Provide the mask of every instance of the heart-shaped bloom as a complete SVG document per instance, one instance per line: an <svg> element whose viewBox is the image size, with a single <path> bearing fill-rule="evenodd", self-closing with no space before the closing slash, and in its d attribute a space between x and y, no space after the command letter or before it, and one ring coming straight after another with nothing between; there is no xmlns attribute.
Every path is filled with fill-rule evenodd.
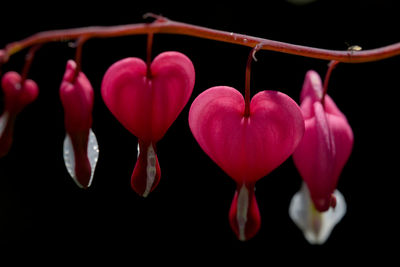
<svg viewBox="0 0 400 267"><path fill-rule="evenodd" d="M319 220L319 223L313 223L301 221L303 216L296 215L296 208L291 207L291 217L304 231L313 232L315 237L307 239L314 243L321 243L325 241L333 227L336 223L328 222L332 227L325 227L318 218L322 216L318 213L323 213L329 211L331 206L336 209L330 211L341 215L330 216L337 221L344 215L345 207L344 197L340 196L341 201L338 201L338 194L340 194L336 189L339 176L351 153L353 144L353 135L352 130L345 116L338 108L330 96L326 95L324 103L321 102L323 93L323 88L320 76L314 71L307 72L301 95L301 108L305 122L305 132L302 140L293 154L293 160L306 186L307 187L299 192L303 197L294 197L291 206L295 206L302 210L307 211L310 215L315 214L319 214L313 221ZM307 202L313 205L306 204L305 199L312 199ZM303 204L294 202L299 201L303 199ZM308 227L313 230L304 229ZM304 195L309 193L309 197ZM320 229L327 229L323 231Z"/></svg>
<svg viewBox="0 0 400 267"><path fill-rule="evenodd" d="M63 154L66 167L70 175L79 187L86 188L91 185L92 180L99 153L96 137L91 129L92 123L92 112L94 99L92 86L83 72L79 72L75 77L76 67L76 63L70 59L67 63L65 73L60 88L60 96L64 111L64 123L66 131L66 136L64 142L64 150Z"/></svg>
<svg viewBox="0 0 400 267"><path fill-rule="evenodd" d="M39 91L37 84L33 80L27 79L22 82L21 75L13 71L11 71L4 74L2 78L2 86L4 94L4 110L0 118L0 157L1 157L7 154L11 146L12 142L14 125L16 117L23 109L27 105L32 102L37 98Z"/></svg>
<svg viewBox="0 0 400 267"><path fill-rule="evenodd" d="M250 116L245 116L245 102L243 96L235 88L224 86L218 86L209 89L200 94L193 102L189 114L189 122L190 128L195 138L204 152L237 183L237 190L234 197L229 214L230 223L233 230L240 240L247 240L256 234L260 226L260 216L254 192L254 188L256 181L265 176L281 164L291 155L303 136L304 128L304 123L299 106L288 96L282 93L274 91L264 91L257 93L250 101Z"/></svg>
<svg viewBox="0 0 400 267"><path fill-rule="evenodd" d="M146 197L158 184L161 174L156 151L156 144L164 135L183 109L189 99L193 89L195 80L195 73L193 65L189 58L182 53L170 51L162 53L156 56L149 67L143 60L136 58L125 58L115 63L108 69L103 78L101 91L104 102L112 113L126 129L138 138L138 158L131 179L132 188L140 195Z"/></svg>

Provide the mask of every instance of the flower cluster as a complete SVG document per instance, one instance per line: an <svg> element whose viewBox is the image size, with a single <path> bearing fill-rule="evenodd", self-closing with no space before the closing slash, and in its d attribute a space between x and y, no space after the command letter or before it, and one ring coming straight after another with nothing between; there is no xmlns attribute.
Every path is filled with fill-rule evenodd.
<svg viewBox="0 0 400 267"><path fill-rule="evenodd" d="M255 188L256 182L269 174L293 155L293 160L303 181L300 191L294 195L289 208L289 215L311 244L322 244L327 240L333 228L346 213L346 204L343 196L336 188L341 172L351 153L353 144L353 132L346 118L323 88L320 76L314 71L309 71L306 75L300 98L300 106L290 97L282 92L266 90L258 92L251 100L247 87L245 97L236 89L226 86L215 86L204 91L196 97L190 107L188 121L191 132L201 148L237 185L228 215L230 225L239 240L245 241L255 236L261 225L261 217L256 198ZM161 177L161 167L157 153L157 144L163 137L189 101L195 85L195 69L190 59L180 52L170 51L161 53L152 60L148 51L147 62L135 57L126 58L112 64L104 75L101 85L101 96L108 109L123 126L138 139L137 158L131 177L131 188L141 196L146 197L157 187ZM65 137L63 155L67 171L79 187L87 189L91 185L99 155L99 146L92 128L92 113L94 101L94 91L90 82L80 68L80 63L69 59L60 87L59 93L64 112ZM11 147L14 125L17 116L26 106L37 98L39 90L35 82L11 70L3 75L1 83L4 94L4 109L0 119L0 157L5 156ZM0 64L9 56L0 49Z"/></svg>

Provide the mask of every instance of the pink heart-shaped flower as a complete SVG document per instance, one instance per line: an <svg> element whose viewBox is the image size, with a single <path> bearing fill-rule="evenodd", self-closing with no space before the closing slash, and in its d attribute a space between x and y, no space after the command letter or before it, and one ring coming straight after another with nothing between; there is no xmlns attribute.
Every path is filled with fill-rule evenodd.
<svg viewBox="0 0 400 267"><path fill-rule="evenodd" d="M104 101L109 109L125 128L140 139L148 141L156 142L160 140L187 103L193 90L195 78L195 74L193 65L189 58L178 52L170 52L160 53L153 61L150 66L151 72L151 77L146 77L147 69L146 63L142 60L138 58L129 58L123 59L113 64L107 71L103 79L101 92Z"/></svg>
<svg viewBox="0 0 400 267"><path fill-rule="evenodd" d="M243 97L236 89L225 86L219 86L208 89L197 97L190 108L189 117L190 128L195 138L201 147L211 159L225 171L238 185L229 216L232 228L240 240L245 240L252 237L257 231L260 224L260 217L254 194L254 186L255 182L272 171L281 164L291 155L303 136L304 128L304 121L299 106L289 97L282 93L274 91L263 91L256 94L252 99L250 105L250 113L249 117L244 116L245 103Z"/></svg>
<svg viewBox="0 0 400 267"><path fill-rule="evenodd" d="M159 54L148 67L143 60L136 58L127 58L114 63L107 71L103 79L101 92L104 101L109 109L122 125L138 138L138 148L139 155L131 180L131 186L139 195L146 196L155 188L160 178L160 170L155 145L164 135L183 109L190 97L193 90L195 79L195 73L193 65L189 58L181 53L172 51Z"/></svg>
<svg viewBox="0 0 400 267"><path fill-rule="evenodd" d="M39 91L38 87L35 81L28 79L21 84L22 80L21 75L13 71L8 71L2 78L2 85L4 94L5 104L4 111L16 115L23 110L24 107L35 100L37 98Z"/></svg>
<svg viewBox="0 0 400 267"><path fill-rule="evenodd" d="M282 93L274 91L262 91L255 95L251 100L249 117L244 117L244 98L236 89L225 86L219 86L208 89L197 97L191 107L189 115L189 125L194 136L201 147L224 171L238 183L254 182L266 175L285 161L292 153L301 139L304 131L304 122L298 105L289 97Z"/></svg>

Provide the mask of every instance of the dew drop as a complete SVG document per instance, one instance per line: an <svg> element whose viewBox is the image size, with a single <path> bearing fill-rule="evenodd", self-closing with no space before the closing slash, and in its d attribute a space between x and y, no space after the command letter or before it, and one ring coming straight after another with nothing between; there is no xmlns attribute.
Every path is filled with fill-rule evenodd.
<svg viewBox="0 0 400 267"><path fill-rule="evenodd" d="M233 36L233 38L236 42L237 38L237 34L236 34L232 32L229 34L232 38Z"/></svg>

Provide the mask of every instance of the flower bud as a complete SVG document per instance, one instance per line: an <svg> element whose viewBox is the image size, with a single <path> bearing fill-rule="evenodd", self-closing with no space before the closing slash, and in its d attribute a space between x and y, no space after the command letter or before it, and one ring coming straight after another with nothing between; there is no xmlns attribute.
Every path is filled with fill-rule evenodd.
<svg viewBox="0 0 400 267"><path fill-rule="evenodd" d="M86 188L90 186L93 176L99 153L96 137L91 129L92 121L92 111L94 98L92 86L84 73L80 72L76 75L76 63L70 59L67 63L66 70L60 88L60 96L62 104L64 108L64 121L66 132L66 136L64 142L64 159L67 170L73 179L79 187Z"/></svg>
<svg viewBox="0 0 400 267"><path fill-rule="evenodd" d="M37 98L39 91L37 84L32 80L29 79L22 81L21 75L14 71L10 71L5 73L1 81L2 86L4 95L4 110L0 118L0 157L5 156L8 152L12 144L14 125L16 117L24 108L26 106L32 102Z"/></svg>

